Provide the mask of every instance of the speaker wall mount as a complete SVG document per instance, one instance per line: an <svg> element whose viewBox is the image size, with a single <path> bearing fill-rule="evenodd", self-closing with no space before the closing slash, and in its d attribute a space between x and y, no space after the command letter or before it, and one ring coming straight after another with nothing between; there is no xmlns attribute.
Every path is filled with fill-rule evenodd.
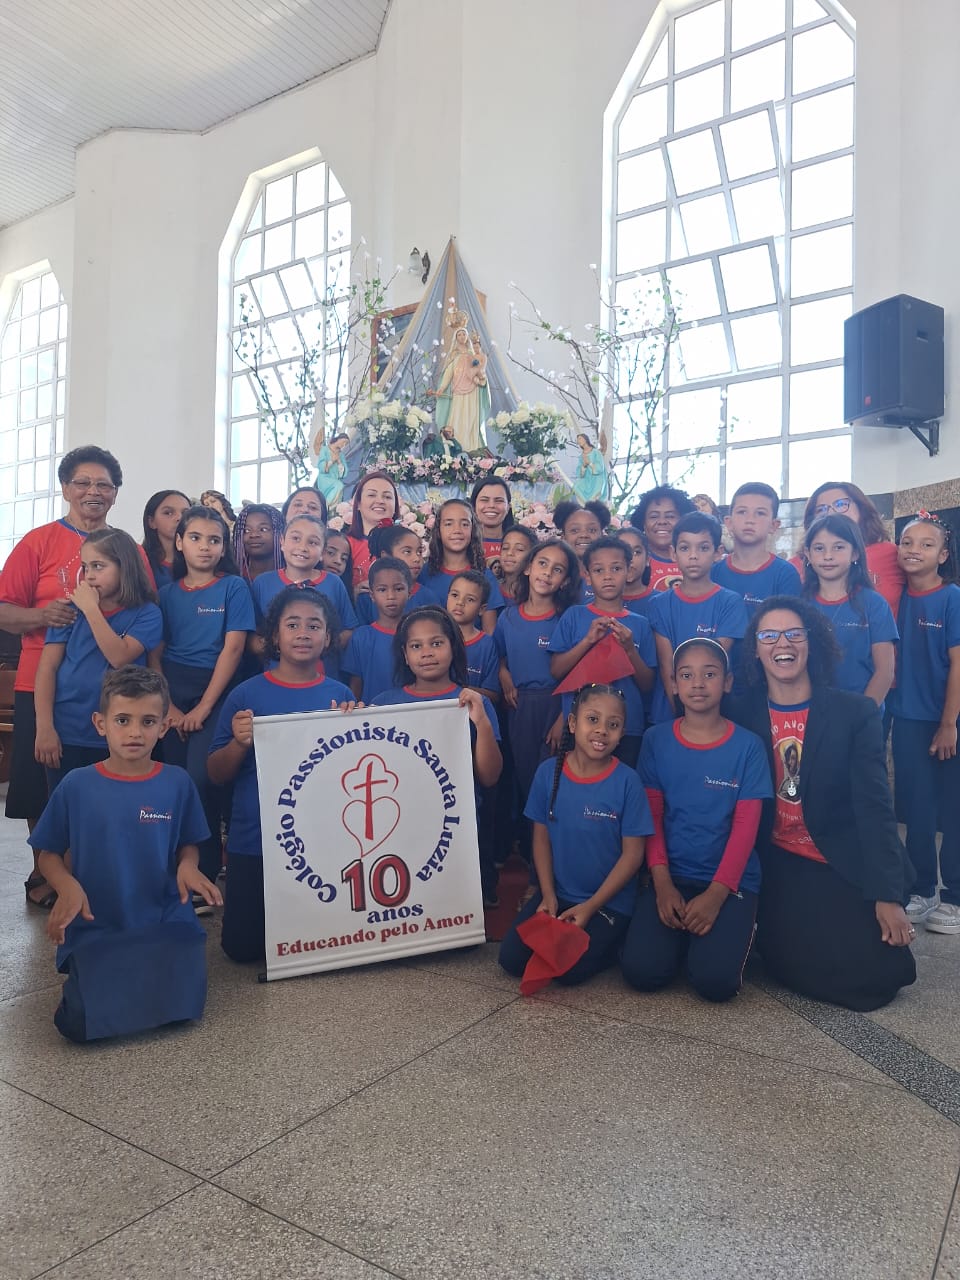
<svg viewBox="0 0 960 1280"><path fill-rule="evenodd" d="M931 458L940 451L940 421L944 412L944 309L908 295L896 295L850 316L844 324L844 421L862 426L907 429L923 444Z"/></svg>

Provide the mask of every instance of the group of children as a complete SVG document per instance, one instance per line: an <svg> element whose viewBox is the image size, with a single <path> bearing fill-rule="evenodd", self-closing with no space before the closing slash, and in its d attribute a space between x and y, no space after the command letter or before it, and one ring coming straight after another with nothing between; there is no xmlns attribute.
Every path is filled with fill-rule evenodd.
<svg viewBox="0 0 960 1280"><path fill-rule="evenodd" d="M222 935L226 954L242 962L264 955L262 853L252 729L253 716L459 697L472 722L484 905L496 905L497 863L515 840L531 855L536 887L516 925L540 911L583 927L590 947L562 980L579 981L620 958L627 980L643 991L663 986L681 969L708 1000L734 996L752 938L759 880L756 838L762 801L772 793L760 740L724 719L720 702L733 685L737 649L751 613L771 595L806 595L830 619L842 654L837 686L870 696L892 718L897 790L917 879L907 913L943 932L960 932L960 822L956 820L957 719L960 714L960 604L952 531L924 512L904 529L897 558L903 600L877 592L863 533L873 506L854 486L822 486L814 496L799 566L772 555L769 542L778 525L778 494L762 482L740 486L725 522L733 548L723 556L721 522L666 485L644 494L627 528L613 530L602 504L561 504L554 517L561 537L545 541L512 522L503 482L504 502L451 499L439 505L425 552L419 533L396 523L373 528L363 547L368 577L356 584L354 540L326 528L323 498L311 489L296 491L283 508L247 507L230 532L225 513L164 489L146 504L143 546L158 592L132 537L109 528L86 538L72 626L49 631L36 683L37 758L47 767L51 801L31 837L56 900L49 919L61 969L69 974L57 1025L79 1039L191 1016L203 1002L195 915L218 905L224 823L229 876ZM123 1017L107 1016L83 994L109 967L120 921L149 939L124 977ZM138 973L170 946L184 966L183 1001L137 1010ZM514 925L500 948L503 967L520 974L531 954ZM93 806L110 813L99 854L78 838ZM148 852L132 865L125 852L143 842ZM645 859L650 878L638 895L637 878ZM936 832L943 832L938 896Z"/></svg>

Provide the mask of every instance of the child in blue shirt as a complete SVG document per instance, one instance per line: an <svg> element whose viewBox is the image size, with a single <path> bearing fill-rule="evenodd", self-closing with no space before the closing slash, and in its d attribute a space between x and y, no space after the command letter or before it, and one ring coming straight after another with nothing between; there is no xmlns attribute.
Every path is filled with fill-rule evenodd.
<svg viewBox="0 0 960 1280"><path fill-rule="evenodd" d="M376 620L371 624L358 627L353 633L342 658L342 671L356 699L369 704L380 694L394 686L394 658L393 643L399 621L407 608L412 581L409 569L404 560L389 556L381 556L373 561L368 578L369 592L364 594L376 610Z"/></svg>
<svg viewBox="0 0 960 1280"><path fill-rule="evenodd" d="M94 724L103 677L109 670L132 664L145 665L147 653L159 644L162 637L162 618L140 554L134 540L125 532L106 528L90 533L79 550L83 576L70 597L78 613L70 626L48 629L36 677L36 758L47 770L48 791L52 792L69 771L105 759L108 748Z"/></svg>
<svg viewBox="0 0 960 1280"><path fill-rule="evenodd" d="M465 569L474 569L484 574L490 585L490 595L482 616L482 628L488 634L492 634L496 620L496 612L504 607L505 603L498 583L491 570L487 569L480 526L476 513L465 499L453 498L442 503L438 509L429 542L427 567L420 573L420 586L429 595L424 604L435 603L445 608L451 579Z"/></svg>
<svg viewBox="0 0 960 1280"><path fill-rule="evenodd" d="M194 893L210 905L222 902L218 889L198 871L198 843L209 833L195 787L182 769L153 762L150 754L164 731L170 696L161 674L142 667L126 666L110 671L104 680L94 724L107 743L106 761L72 771L57 788L29 838L46 881L58 893L46 930L57 946L57 970L68 975L54 1020L62 1034L79 1042L128 1033L202 1016L206 994L205 935L190 900Z"/></svg>
<svg viewBox="0 0 960 1280"><path fill-rule="evenodd" d="M899 635L890 607L881 595L871 587L866 565L866 552L859 526L844 514L831 514L815 519L803 540L806 560L804 592L831 623L842 654L833 680L834 686L871 697L881 708L893 681L895 668L895 644Z"/></svg>
<svg viewBox="0 0 960 1280"><path fill-rule="evenodd" d="M467 657L467 684L496 704L500 699L499 658L493 637L482 631L478 623L489 598L490 586L484 574L476 570L464 570L451 579L445 608L460 629Z"/></svg>
<svg viewBox="0 0 960 1280"><path fill-rule="evenodd" d="M897 556L907 581L899 607L900 653L896 687L889 694L893 717L893 749L897 816L906 826L906 848L916 873L906 911L913 924L923 923L933 933L960 934L960 757L957 752L960 705L960 588L955 584L958 570L954 531L937 517L922 511L903 528ZM943 886L938 895L938 863L936 833L942 833L939 855L939 877Z"/></svg>
<svg viewBox="0 0 960 1280"><path fill-rule="evenodd" d="M554 694L557 682L551 671L550 643L562 616L576 603L580 588L580 563L571 547L564 541L554 540L534 546L523 559L516 583L516 604L505 609L498 617L494 638L500 660L500 678L514 771L520 795L521 814L538 765L558 746L565 726L559 700Z"/></svg>
<svg viewBox="0 0 960 1280"><path fill-rule="evenodd" d="M533 854L539 889L524 906L501 944L498 961L508 973L521 978L532 953L517 933L517 926L540 911L584 928L590 941L586 953L558 981L566 985L578 984L615 963L634 908L638 873L644 857L644 839L655 829L637 772L615 758L614 753L625 729L626 711L622 690L608 685L587 685L576 694L556 763L545 760L538 768L525 810L534 825Z"/></svg>
<svg viewBox="0 0 960 1280"><path fill-rule="evenodd" d="M374 558L389 557L401 560L407 567L412 581L405 609L407 612L424 603L432 602L432 598L422 593L419 577L424 565L424 542L419 533L401 524L376 526L369 534L368 545L371 554ZM376 620L377 614L369 590L357 590L355 604L355 611L361 624L369 624ZM332 535L328 529L328 542ZM362 586L368 586L369 580Z"/></svg>
<svg viewBox="0 0 960 1280"><path fill-rule="evenodd" d="M611 634L621 647L632 669L632 674L608 681L624 694L626 721L614 751L619 759L632 766L636 764L645 721L642 694L653 687L656 652L650 626L644 617L634 614L622 606L630 549L616 537L602 536L591 543L583 552L582 565L595 600L590 605L575 605L563 614L548 645L551 655L551 674L561 682L598 642ZM564 693L563 710L566 716L572 711L573 694Z"/></svg>
<svg viewBox="0 0 960 1280"><path fill-rule="evenodd" d="M712 582L710 575L721 543L722 531L718 520L711 515L695 511L680 517L673 530L675 560L681 575L681 581L656 596L648 611L650 624L655 634L660 679L654 691L652 717L657 722L673 719L676 713L674 699L667 694L673 684L673 652L685 640L700 636L716 640L729 654L735 642L746 634L747 612L741 596Z"/></svg>
<svg viewBox="0 0 960 1280"><path fill-rule="evenodd" d="M655 725L645 734L639 769L654 820L654 833L647 842L647 863L652 880L640 893L623 948L622 969L630 984L650 992L666 985L684 968L693 988L708 1001L725 1001L737 994L753 936L761 871L755 845L763 800L773 795L764 746L756 735L724 719L719 712L722 696L732 688L727 651L711 639L691 639L679 645L673 660L673 689L683 707L683 718Z"/></svg>
<svg viewBox="0 0 960 1280"><path fill-rule="evenodd" d="M398 684L373 700L373 705L391 705L456 699L468 709L471 727L471 740L478 809L478 836L482 893L485 907L496 905L497 871L489 843L479 839L484 828L483 805L489 805L489 793L500 778L503 762L499 746L500 734L495 710L488 699L466 685L467 675L466 653L459 628L445 610L435 606L423 606L402 617L394 639L395 675Z"/></svg>
<svg viewBox="0 0 960 1280"><path fill-rule="evenodd" d="M794 566L769 551L769 540L780 526L778 515L779 497L771 486L761 482L748 482L737 488L730 505L730 512L724 522L733 540L733 550L714 563L710 575L713 582L741 596L749 616L768 598L775 595L801 595L801 579Z"/></svg>
<svg viewBox="0 0 960 1280"><path fill-rule="evenodd" d="M228 529L221 515L210 507L194 506L182 513L175 540L173 582L161 589L159 600L163 621L163 643L150 653L149 664L164 673L170 689L169 731L163 745L163 760L187 769L200 794L211 835L201 846L200 867L208 878L215 881L221 866L220 824L228 803L224 794L211 785L206 768L206 756L224 697L234 682L250 631L255 627L254 608L247 583L239 576L230 548Z"/></svg>
<svg viewBox="0 0 960 1280"><path fill-rule="evenodd" d="M288 586L272 600L261 627L267 655L277 666L237 686L227 695L220 713L207 764L211 780L218 785L234 784L227 844L229 886L224 914L221 945L228 957L240 963L263 959L265 952L265 936L261 825L253 731L253 717L354 707L351 690L324 675L322 657L331 641L336 644L336 614L329 598L313 590Z"/></svg>
<svg viewBox="0 0 960 1280"><path fill-rule="evenodd" d="M286 525L280 544L286 567L263 573L251 582L251 589L258 627L274 597L288 586L315 589L330 599L337 615L338 647L327 652L325 663L328 673L335 676L339 674L341 654L359 620L342 580L321 566L327 527L315 514L294 514ZM262 660L263 642L261 636L253 636L248 645L249 650Z"/></svg>

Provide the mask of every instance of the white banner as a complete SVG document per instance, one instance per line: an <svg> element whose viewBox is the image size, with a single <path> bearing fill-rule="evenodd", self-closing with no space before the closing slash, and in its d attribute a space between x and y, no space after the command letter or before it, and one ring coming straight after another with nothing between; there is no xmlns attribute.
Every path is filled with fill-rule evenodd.
<svg viewBox="0 0 960 1280"><path fill-rule="evenodd" d="M254 730L262 825L268 980L484 942L485 936L478 856L475 797L468 715L454 700L431 703L255 718Z"/></svg>

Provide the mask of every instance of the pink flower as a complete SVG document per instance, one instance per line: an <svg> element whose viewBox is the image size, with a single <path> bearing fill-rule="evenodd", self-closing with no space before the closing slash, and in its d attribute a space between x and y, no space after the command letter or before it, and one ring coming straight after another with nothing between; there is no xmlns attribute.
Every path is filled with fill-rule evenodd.
<svg viewBox="0 0 960 1280"><path fill-rule="evenodd" d="M478 461L479 466L482 470L486 471L490 470L494 464L494 459L490 458L483 458Z"/></svg>
<svg viewBox="0 0 960 1280"><path fill-rule="evenodd" d="M434 508L432 503L428 501L424 501L417 505L417 511L424 515L429 515L433 512Z"/></svg>

